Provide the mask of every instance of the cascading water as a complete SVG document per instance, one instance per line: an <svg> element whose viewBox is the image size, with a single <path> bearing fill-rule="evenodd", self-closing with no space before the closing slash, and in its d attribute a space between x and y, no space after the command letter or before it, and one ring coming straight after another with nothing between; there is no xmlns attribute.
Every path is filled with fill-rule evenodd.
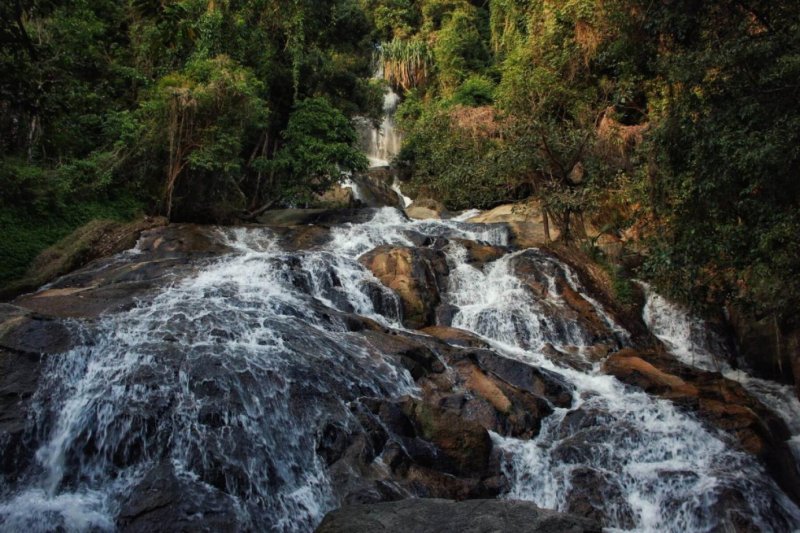
<svg viewBox="0 0 800 533"><path fill-rule="evenodd" d="M369 120L359 119L358 123L362 147L369 161L371 167L381 167L388 166L393 158L399 153L402 142L402 135L396 130L394 116L400 97L391 87L387 87L384 94L383 107L383 115L381 125L376 128ZM384 74L380 71L375 75L375 79L382 79Z"/></svg>
<svg viewBox="0 0 800 533"><path fill-rule="evenodd" d="M531 500L544 507L570 511L573 494L587 491L611 528L650 531L703 531L721 528L731 504L765 531L800 527L800 513L752 459L670 403L627 388L589 362L579 369L559 364L543 354L547 345L582 355L595 342L625 344L626 334L585 291L570 268L537 249L509 254L481 268L468 264L464 248L454 238L506 245L509 237L503 226L466 224L462 218L440 221L408 221L397 210L385 208L367 223L336 226L330 242L319 249L292 253L280 247L273 231L262 228L226 230L224 239L231 252L214 261L200 264L196 273L128 311L105 317L97 323L74 323L84 341L72 351L47 361L28 425L40 444L34 464L17 480L4 480L0 488L0 530L113 530L123 502L157 464L169 469L193 492L188 497L199 502L220 493L240 529L309 531L339 503L323 461L316 450L319 432L333 418L343 425L356 424L349 403L360 397L395 398L419 393L408 371L349 326L347 316L363 316L386 328L401 330L399 300L355 260L382 243L412 247L420 235L429 241L443 236L451 274L444 300L454 307L453 325L480 335L501 355L549 370L573 387L573 402L545 419L539 436L529 441L493 435L494 443L506 451L506 471L512 485L507 497ZM564 311L566 287L585 296L611 335L604 338L572 321ZM517 269L526 260L536 265L542 276L525 287Z"/></svg>
<svg viewBox="0 0 800 533"><path fill-rule="evenodd" d="M351 333L331 311L340 309L394 325L397 319L395 296L379 286L352 258L329 253L287 254L273 247L269 230L235 231L227 237L237 252L126 314L106 318L94 330L85 332L90 342L52 362L35 401L35 423L47 435L36 455L38 465L28 488L0 506L0 525L10 530L109 528L117 509L115 500L127 491L155 461L169 461L179 477L198 477L213 487L225 489L244 526L266 522L275 530L310 529L334 503L321 465L314 452L318 422L335 413L348 413L345 403L356 395L394 396L414 390L408 374L370 355L371 348ZM375 312L375 293L367 288L377 289L389 314Z"/></svg>
<svg viewBox="0 0 800 533"><path fill-rule="evenodd" d="M610 526L623 530L664 531L709 531L721 526L720 514L726 498L737 498L747 505L753 521L764 530L780 530L791 524L797 527L800 512L779 490L751 458L730 448L721 438L667 402L627 388L612 377L600 374L596 369L589 372L560 367L542 354L547 343L567 348L571 345L584 346L589 338L588 332L577 330L543 314L543 302L533 301L512 269L515 256L510 254L482 272L467 265L459 266L450 281L452 302L460 309L453 320L454 326L480 333L501 353L558 373L575 387L574 404L570 409L559 409L545 421L539 436L530 442L495 436L496 443L509 451L508 473L513 482L509 497L533 501L546 508L575 512L571 504L573 494L587 492ZM584 292L569 269L551 259L539 259L551 263L550 273L563 275L575 291ZM560 304L550 275L548 297L556 307ZM775 493L781 505L770 500Z"/></svg>
<svg viewBox="0 0 800 533"><path fill-rule="evenodd" d="M796 458L800 460L800 403L793 388L789 386L751 376L745 370L732 368L728 362L731 358L724 345L713 333L701 319L694 317L685 309L654 292L647 284L641 283L647 295L647 300L644 311L644 319L650 329L668 348L671 354L686 364L705 370L719 372L729 379L741 383L749 392L784 420L793 435L789 443Z"/></svg>

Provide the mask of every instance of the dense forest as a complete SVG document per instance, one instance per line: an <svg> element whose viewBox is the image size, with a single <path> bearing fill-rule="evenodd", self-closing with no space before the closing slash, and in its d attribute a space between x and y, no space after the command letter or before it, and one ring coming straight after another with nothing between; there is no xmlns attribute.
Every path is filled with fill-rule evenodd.
<svg viewBox="0 0 800 533"><path fill-rule="evenodd" d="M610 235L629 234L644 262L623 275L642 277L699 308L719 308L723 303L756 318L770 318L778 329L794 328L800 295L800 13L795 2L780 0L665 1L631 0L13 0L0 5L0 197L0 286L20 277L39 251L96 217L125 220L142 213L166 216L175 221L234 223L263 208L303 205L347 172L364 172L368 163L356 146L355 116L379 120L385 83L403 96L397 117L407 140L394 165L414 196L435 198L454 210L536 198L563 241L592 246L587 225ZM385 80L373 78L379 67Z"/></svg>

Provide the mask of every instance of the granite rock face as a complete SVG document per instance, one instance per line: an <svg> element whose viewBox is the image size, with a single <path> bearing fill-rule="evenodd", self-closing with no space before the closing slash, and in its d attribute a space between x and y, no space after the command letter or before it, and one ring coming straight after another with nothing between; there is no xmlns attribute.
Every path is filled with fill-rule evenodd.
<svg viewBox="0 0 800 533"><path fill-rule="evenodd" d="M575 516L540 509L532 503L508 500L471 500L460 502L437 499L410 499L396 502L345 507L329 514L317 529L317 533L373 533L377 532L438 533L445 531L456 531L464 533L514 532L539 533L580 533L601 532L600 526L593 521Z"/></svg>

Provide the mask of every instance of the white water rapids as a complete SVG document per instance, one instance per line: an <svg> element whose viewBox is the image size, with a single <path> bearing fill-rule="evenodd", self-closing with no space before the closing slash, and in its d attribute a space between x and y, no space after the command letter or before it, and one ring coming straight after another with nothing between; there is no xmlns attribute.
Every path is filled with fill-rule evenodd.
<svg viewBox="0 0 800 533"><path fill-rule="evenodd" d="M429 237L461 238L505 246L509 237L501 226L463 223L470 214L450 221L408 221L397 211L386 207L369 222L335 227L332 241L320 250L289 252L280 248L272 231L265 228L219 230L234 251L201 267L196 273L125 312L104 317L98 324L74 324L85 338L80 347L47 362L29 423L39 442L36 461L19 480L0 483L0 529L7 531L113 531L121 504L154 465L167 463L179 479L202 482L208 493L223 491L241 530L310 531L338 503L327 470L315 450L320 428L334 415L352 422L348 402L357 397L393 398L418 392L409 372L381 355L380 349L346 327L344 314L362 315L391 328L402 329L398 299L357 262L358 257L382 244L414 246L409 231ZM540 435L530 441L493 436L493 441L506 451L506 472L512 484L507 497L530 500L547 509L570 510L571 495L582 493L606 513L610 528L641 531L713 531L727 526L732 507L764 531L800 528L800 512L751 457L730 447L725 438L667 402L636 391L603 374L588 358L584 371L558 364L544 354L546 344L582 356L594 341L592 334L548 311L565 305L554 286L563 279L578 293L586 292L568 266L537 250L510 253L481 270L467 263L464 248L452 242L445 248L451 270L445 301L455 307L453 325L484 337L498 353L556 372L574 388L572 407L558 409L544 421ZM546 272L546 296L534 298L513 270L522 255ZM622 345L627 335L594 300L589 299ZM664 312L650 304L651 318ZM654 331L667 337L652 319ZM202 502L206 492L191 496ZM789 426L797 428L796 412Z"/></svg>
<svg viewBox="0 0 800 533"><path fill-rule="evenodd" d="M727 378L740 383L754 396L782 418L793 435L789 443L795 456L800 462L800 403L793 387L751 376L745 370L732 368L728 362L731 358L724 344L702 320L691 315L687 310L657 294L647 284L641 283L647 294L647 301L644 311L644 319L650 329L668 348L670 353L686 364L705 370L720 372Z"/></svg>

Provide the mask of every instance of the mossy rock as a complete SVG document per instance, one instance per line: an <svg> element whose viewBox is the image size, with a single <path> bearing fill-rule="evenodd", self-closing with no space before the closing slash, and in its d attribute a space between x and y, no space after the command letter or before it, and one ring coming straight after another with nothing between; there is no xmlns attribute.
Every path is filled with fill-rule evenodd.
<svg viewBox="0 0 800 533"><path fill-rule="evenodd" d="M143 217L128 223L109 220L93 220L82 226L54 245L46 249L37 256L21 279L0 290L0 299L10 299L20 294L34 290L58 277L77 269L96 259L114 254L134 247L142 231L168 224L164 217Z"/></svg>

